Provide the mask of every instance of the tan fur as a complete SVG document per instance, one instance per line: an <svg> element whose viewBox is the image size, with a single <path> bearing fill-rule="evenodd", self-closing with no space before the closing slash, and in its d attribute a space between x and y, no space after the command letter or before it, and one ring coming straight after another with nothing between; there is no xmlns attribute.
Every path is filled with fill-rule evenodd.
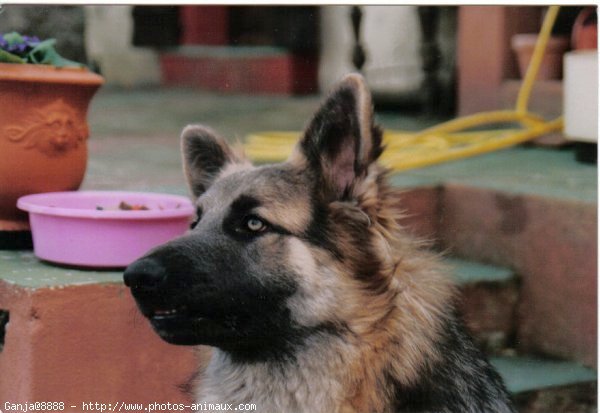
<svg viewBox="0 0 600 413"><path fill-rule="evenodd" d="M379 294L366 294L360 282L346 274L343 266L333 261L329 255L294 238L287 241L288 259L292 266L297 266L301 275L299 291L287 302L298 323L308 326L324 319L333 318L347 325L347 331L338 337L322 336L312 338L299 355L295 365L278 368L270 364L236 365L221 350L216 350L206 371L199 396L201 402L256 403L259 412L383 412L394 394L382 375L388 373L400 383L408 385L414 382L423 366L439 357L433 343L441 327L442 311L453 297L453 288L432 256L420 250L419 245L406 238L397 223L398 215L392 190L382 183L382 171L374 165L362 184L355 188L355 197L360 202L356 205L332 205L344 211L346 216L368 226L373 239L377 240L377 252L390 286ZM340 248L352 249L347 239L340 239Z"/></svg>
<svg viewBox="0 0 600 413"><path fill-rule="evenodd" d="M284 188L273 188L265 184L259 189L259 193L256 194L257 198L261 199L262 203L260 207L256 208L256 212L270 222L284 226L294 233L300 233L308 224L312 213L309 200L301 194L286 192Z"/></svg>
<svg viewBox="0 0 600 413"><path fill-rule="evenodd" d="M361 130L361 135L365 137L371 135L371 121L373 117L373 108L371 100L371 96L363 79L358 75L352 74L346 77L346 81L351 82L355 89L355 95L358 103L357 114ZM370 139L363 139L358 157L365 165L372 161L369 158L372 148L372 143Z"/></svg>
<svg viewBox="0 0 600 413"><path fill-rule="evenodd" d="M382 381L380 374L386 367L401 384L408 385L415 381L424 363L433 361L438 357L433 342L440 330L443 311L448 307L453 295L453 286L437 265L435 258L422 251L403 235L397 223L397 205L390 204L394 200L390 189L376 182L381 175L372 170L362 186L356 189L361 208L369 213L372 223L370 230L374 238L379 239L379 246L376 250L382 253L381 261L388 264L390 282L388 290L376 297L367 297L359 292L348 300L356 305L356 312L351 325L360 341L357 345L361 350L361 355L351 369L352 373L347 384L356 383L357 393L345 402L347 411L380 411L385 402L380 392L376 392L378 380Z"/></svg>
<svg viewBox="0 0 600 413"><path fill-rule="evenodd" d="M244 159L244 161L232 162L227 163L224 167L220 172L217 179L220 179L233 174L239 172L252 168L252 166L250 162Z"/></svg>
<svg viewBox="0 0 600 413"><path fill-rule="evenodd" d="M294 147L286 162L300 169L306 169L307 165L307 161L305 156L302 153L299 147L299 146L298 142Z"/></svg>

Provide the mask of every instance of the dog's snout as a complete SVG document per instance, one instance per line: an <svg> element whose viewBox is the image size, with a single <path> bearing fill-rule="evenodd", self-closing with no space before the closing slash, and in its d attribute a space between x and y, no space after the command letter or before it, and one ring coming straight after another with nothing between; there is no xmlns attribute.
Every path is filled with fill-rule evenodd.
<svg viewBox="0 0 600 413"><path fill-rule="evenodd" d="M156 260L152 258L143 258L136 261L127 267L124 273L124 282L127 287L134 288L151 289L157 287L165 280L167 273L164 267Z"/></svg>

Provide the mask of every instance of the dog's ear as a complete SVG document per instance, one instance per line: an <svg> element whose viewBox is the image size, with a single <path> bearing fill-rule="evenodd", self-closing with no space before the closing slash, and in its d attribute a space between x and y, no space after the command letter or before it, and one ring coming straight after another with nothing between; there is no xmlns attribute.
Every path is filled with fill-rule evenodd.
<svg viewBox="0 0 600 413"><path fill-rule="evenodd" d="M196 197L200 196L212 183L219 174L227 165L237 163L243 164L246 161L234 151L225 140L209 128L199 125L190 125L183 129L181 136L181 148L183 160L183 167L186 178L192 194Z"/></svg>
<svg viewBox="0 0 600 413"><path fill-rule="evenodd" d="M291 163L307 162L309 168L313 169L322 180L324 194L328 200L340 200L349 196L355 183L366 175L369 165L376 160L383 151L381 130L374 125L371 97L363 77L357 74L350 74L343 79L328 96L313 118L289 159Z"/></svg>

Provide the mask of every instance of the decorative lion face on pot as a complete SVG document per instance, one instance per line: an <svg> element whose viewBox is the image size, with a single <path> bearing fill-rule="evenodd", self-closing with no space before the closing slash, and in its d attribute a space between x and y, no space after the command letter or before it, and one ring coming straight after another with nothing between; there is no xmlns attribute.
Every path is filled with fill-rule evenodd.
<svg viewBox="0 0 600 413"><path fill-rule="evenodd" d="M36 149L49 156L58 156L78 147L89 135L88 127L80 121L75 110L61 99L43 107L35 110L30 114L25 116L18 126L9 126L5 129L6 135L10 141L24 145L25 149Z"/></svg>

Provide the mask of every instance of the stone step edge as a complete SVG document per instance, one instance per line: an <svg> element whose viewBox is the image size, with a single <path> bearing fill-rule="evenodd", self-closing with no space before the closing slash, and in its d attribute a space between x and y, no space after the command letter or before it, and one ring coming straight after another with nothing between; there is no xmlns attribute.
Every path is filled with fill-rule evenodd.
<svg viewBox="0 0 600 413"><path fill-rule="evenodd" d="M455 257L444 257L444 261L449 267L456 282L461 285L483 282L490 282L499 283L511 281L516 278L515 272L510 268L487 264Z"/></svg>
<svg viewBox="0 0 600 413"><path fill-rule="evenodd" d="M162 54L164 56L173 56L184 57L192 59L257 59L264 58L283 57L292 54L284 48L268 46L220 46L198 45L187 45L165 50Z"/></svg>
<svg viewBox="0 0 600 413"><path fill-rule="evenodd" d="M597 381L597 372L593 369L586 367L574 362L566 361L560 361L537 358L526 356L502 356L498 357L490 357L490 361L503 378L507 388L511 393L516 394L555 387L559 387L581 383L593 382Z"/></svg>
<svg viewBox="0 0 600 413"><path fill-rule="evenodd" d="M93 283L120 283L122 279L122 271L95 271L76 269L67 269L46 264L40 264L34 256L32 251L0 251L0 259L9 265L7 270L0 275L0 279L20 286L40 288L56 286L88 284ZM453 257L444 257L443 261L447 264L459 285L481 282L503 282L512 280L515 276L514 272L508 268L485 264ZM22 265L24 263L40 266L40 270L44 272L44 277L36 277L35 283L28 283L16 266ZM40 278L46 281L48 285L40 284ZM57 274L67 274L63 277L57 277Z"/></svg>

